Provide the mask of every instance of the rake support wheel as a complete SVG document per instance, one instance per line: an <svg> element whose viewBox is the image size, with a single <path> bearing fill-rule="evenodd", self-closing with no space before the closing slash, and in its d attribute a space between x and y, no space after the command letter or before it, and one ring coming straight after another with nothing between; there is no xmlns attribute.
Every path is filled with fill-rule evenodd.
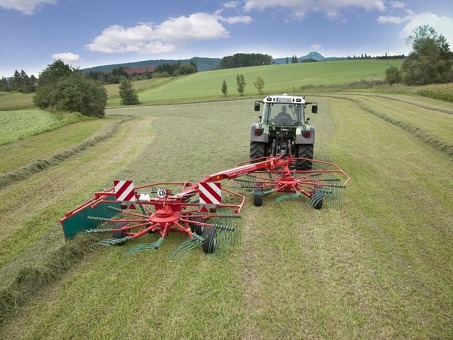
<svg viewBox="0 0 453 340"><path fill-rule="evenodd" d="M124 237L125 236L124 231L125 230L120 230L116 231L113 231L112 233L112 237L115 239L120 239ZM122 227L127 224L123 222L119 222L121 223L117 223L116 226L117 229L122 228ZM123 245L126 243L124 242L120 242L122 243L117 243L117 245Z"/></svg>
<svg viewBox="0 0 453 340"><path fill-rule="evenodd" d="M203 248L204 252L209 254L213 253L216 249L217 241L217 231L215 228L210 227L206 228L205 228L202 236L205 240L203 244Z"/></svg>

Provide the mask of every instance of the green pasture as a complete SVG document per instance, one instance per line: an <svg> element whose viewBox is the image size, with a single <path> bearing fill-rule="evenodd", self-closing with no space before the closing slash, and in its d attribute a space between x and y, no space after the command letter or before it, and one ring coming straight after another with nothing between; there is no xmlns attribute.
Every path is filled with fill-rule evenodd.
<svg viewBox="0 0 453 340"><path fill-rule="evenodd" d="M417 97L366 92L361 94L325 93L306 97L319 103L319 114L310 116L316 131L315 159L336 162L352 179L343 193L342 205L315 210L302 199L275 202L276 196L265 197L263 207L254 207L249 196L238 223L238 241L224 254L205 255L200 249L191 250L178 262L170 262L170 251L186 239L181 235L170 235L159 250L125 257L126 251L141 242L152 242L156 236L151 234L120 247L92 247L98 237L81 236L65 243L59 221L64 213L91 196L94 191L110 187L115 178L130 178L141 184L163 181L196 181L209 174L232 167L249 156L249 128L259 115L253 109L254 98L218 102L109 108L105 120L74 123L67 139L56 131L49 134L49 142L60 146L43 153L47 133L18 140L7 145L13 154L22 155L22 161L8 168L9 173L50 153L70 149L100 133L107 137L55 164L0 189L0 334L7 339L65 338L260 339L406 339L451 338L453 306L452 195L451 156L453 111L445 102ZM155 88L152 92L175 85L184 100L182 83L195 76L189 76ZM2 157L12 157L4 147Z"/></svg>
<svg viewBox="0 0 453 340"><path fill-rule="evenodd" d="M89 119L79 114L71 114L51 112L37 109L24 109L22 110L0 111L0 124L2 128L0 136L0 145L6 144L20 140L33 135L37 135L47 131L51 131L70 124Z"/></svg>
<svg viewBox="0 0 453 340"><path fill-rule="evenodd" d="M324 84L348 84L352 82L363 80L383 80L385 70L389 64L399 65L401 61L363 60L352 61L346 60L321 63L305 63L262 66L230 69L202 72L192 75L178 78L173 81L149 91L145 90L139 93L139 100L144 104L155 103L171 103L185 101L199 101L221 99L223 95L220 88L224 79L227 83L230 98L238 98L236 79L236 74L243 74L246 82L244 96L260 96L253 83L259 75L265 80L264 93L301 93L301 88L308 85L313 86ZM109 104L114 105L119 104L119 98L111 100Z"/></svg>
<svg viewBox="0 0 453 340"><path fill-rule="evenodd" d="M0 91L0 110L17 110L21 109L30 108L34 106L33 101L33 93L26 94L18 93L14 93L4 92Z"/></svg>

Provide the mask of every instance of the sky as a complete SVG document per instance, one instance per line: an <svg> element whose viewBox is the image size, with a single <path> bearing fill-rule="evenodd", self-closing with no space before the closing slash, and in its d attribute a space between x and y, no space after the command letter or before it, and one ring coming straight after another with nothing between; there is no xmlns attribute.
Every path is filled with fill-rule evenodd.
<svg viewBox="0 0 453 340"><path fill-rule="evenodd" d="M261 53L270 55L274 58L302 56L314 50L325 57L343 57L366 54L374 56L383 55L409 54L412 46L406 40L417 26L428 24L445 37L453 51L453 6L450 0L248 0L226 1L200 0L167 0L163 1L143 0L0 0L0 77L11 77L16 69L38 77L41 71L58 59L74 67L84 68L152 59L188 59L194 57L207 57L220 58L238 53Z"/></svg>

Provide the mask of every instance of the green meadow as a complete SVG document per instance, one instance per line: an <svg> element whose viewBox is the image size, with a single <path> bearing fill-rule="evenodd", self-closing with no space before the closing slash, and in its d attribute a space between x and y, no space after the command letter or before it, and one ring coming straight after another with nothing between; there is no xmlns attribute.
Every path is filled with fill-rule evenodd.
<svg viewBox="0 0 453 340"><path fill-rule="evenodd" d="M169 339L446 339L453 338L453 254L452 213L453 109L449 101L425 97L415 92L425 89L370 84L383 78L386 61L349 61L340 62L278 65L206 72L156 83L152 80L139 83L141 106L121 107L112 87L105 119L74 120L48 130L41 127L59 120L42 110L8 111L0 95L0 119L8 123L9 139L0 146L0 336L6 339L130 338ZM319 103L319 114L309 114L316 131L315 158L335 163L351 177L340 204L315 210L302 198L276 202L277 195L265 196L262 207L255 207L249 193L237 227L237 240L225 253L206 255L200 248L192 250L176 262L170 260L171 251L186 239L183 235L169 234L160 249L125 257L127 250L141 242L155 242L157 235L150 234L119 247L94 247L98 235L81 235L65 242L59 220L71 209L120 178L133 179L138 185L163 181L196 181L209 174L228 169L249 157L250 125L257 121L259 113L253 111L254 100L262 98L252 84L258 74L265 79L265 93L296 93ZM235 91L235 74L243 73L248 84L243 99ZM224 78L231 92L225 99L219 89ZM24 123L25 111L33 118ZM437 93L437 87L426 87Z"/></svg>
<svg viewBox="0 0 453 340"><path fill-rule="evenodd" d="M161 104L185 101L196 101L217 100L223 97L221 86L224 79L227 83L230 99L239 97L236 87L236 74L243 74L246 82L244 96L256 96L258 92L253 83L259 75L265 80L264 93L271 93L277 92L300 93L302 88L306 86L333 85L341 85L363 80L368 81L383 80L385 70L390 64L399 65L401 61L364 60L350 61L342 61L275 65L228 69L217 71L202 72L189 76L181 77L149 91L143 90L138 97L143 104ZM121 101L118 97L108 102L115 106Z"/></svg>

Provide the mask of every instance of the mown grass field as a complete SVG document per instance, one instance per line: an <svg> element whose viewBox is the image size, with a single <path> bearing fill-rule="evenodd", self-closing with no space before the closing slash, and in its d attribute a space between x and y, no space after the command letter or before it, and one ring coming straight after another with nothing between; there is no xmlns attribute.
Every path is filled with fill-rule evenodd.
<svg viewBox="0 0 453 340"><path fill-rule="evenodd" d="M231 246L227 254L208 256L199 249L192 250L177 262L170 262L170 251L185 239L182 235L170 235L159 250L125 257L125 251L141 241L133 241L122 247L91 248L98 238L84 236L65 243L58 221L66 211L90 197L94 191L111 186L114 178L130 178L141 184L164 180L171 181L196 180L247 159L249 154L249 128L259 115L253 111L254 98L217 102L107 109L107 119L81 122L0 147L3 176L21 170L22 176L0 188L0 335L5 339L66 338L159 338L296 339L317 338L362 339L452 338L453 290L452 210L453 110L448 103L420 97L392 94L367 93L320 93L307 98L319 102L319 115L311 115L311 123L317 128L315 158L337 163L351 178L340 207L310 208L303 199L275 202L275 196L266 197L262 207L256 208L249 199L238 223L239 242ZM30 167L38 158L49 161L41 170ZM5 166L3 159L13 163L13 155L21 156L14 166ZM142 241L150 242L156 235L150 235Z"/></svg>

